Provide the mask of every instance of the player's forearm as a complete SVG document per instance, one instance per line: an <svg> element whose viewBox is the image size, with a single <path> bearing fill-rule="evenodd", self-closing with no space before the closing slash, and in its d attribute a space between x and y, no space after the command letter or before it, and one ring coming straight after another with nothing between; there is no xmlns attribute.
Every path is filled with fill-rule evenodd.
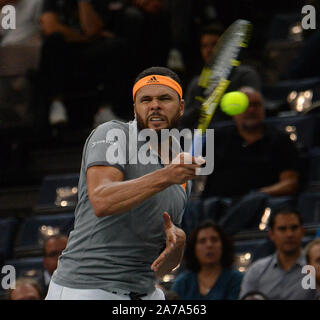
<svg viewBox="0 0 320 320"><path fill-rule="evenodd" d="M127 211L136 206L148 198L170 186L172 184L168 181L166 173L161 169L136 179L109 183L106 185L101 185L95 188L89 198L94 209L96 215L100 217L121 213Z"/></svg>
<svg viewBox="0 0 320 320"><path fill-rule="evenodd" d="M84 0L83 1L79 1L79 16L82 29L85 34L89 37L91 37L99 35L102 30L104 26L104 24L101 18L97 12L95 10L90 2L91 1Z"/></svg>

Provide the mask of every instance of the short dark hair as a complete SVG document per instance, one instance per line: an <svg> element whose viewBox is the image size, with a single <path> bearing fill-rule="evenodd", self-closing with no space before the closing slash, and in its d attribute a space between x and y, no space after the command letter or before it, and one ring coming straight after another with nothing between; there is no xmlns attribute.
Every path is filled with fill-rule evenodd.
<svg viewBox="0 0 320 320"><path fill-rule="evenodd" d="M223 268L228 268L232 266L234 261L234 245L232 240L225 232L221 227L216 225L212 220L208 219L201 222L190 234L187 241L186 249L184 259L185 259L186 267L190 270L196 273L199 272L201 267L196 257L195 252L195 248L199 232L204 229L211 228L218 233L222 243L222 254L220 262Z"/></svg>
<svg viewBox="0 0 320 320"><path fill-rule="evenodd" d="M304 224L303 223L302 218L300 213L296 208L288 207L282 207L284 208L280 208L275 211L271 213L268 225L269 225L269 229L274 229L275 219L278 215L285 214L292 214L296 215L299 221L300 225Z"/></svg>
<svg viewBox="0 0 320 320"><path fill-rule="evenodd" d="M141 79L149 75L154 75L152 74L167 76L178 82L181 87L182 87L182 83L179 77L175 72L170 69L165 67L155 66L153 67L151 67L144 70L136 77L134 84L138 82Z"/></svg>

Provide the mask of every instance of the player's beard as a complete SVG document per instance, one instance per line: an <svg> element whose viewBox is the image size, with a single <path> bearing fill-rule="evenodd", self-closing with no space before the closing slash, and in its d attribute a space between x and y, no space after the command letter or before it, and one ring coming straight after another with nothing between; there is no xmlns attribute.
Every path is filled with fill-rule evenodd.
<svg viewBox="0 0 320 320"><path fill-rule="evenodd" d="M181 118L180 111L178 110L174 117L173 117L170 122L168 118L166 118L168 123L168 124L167 128L162 128L164 129L168 129L170 130L174 128L178 128L180 119ZM148 129L148 121L147 119L144 121L137 111L135 119L136 117L138 131L145 129ZM154 129L154 130L157 134L158 142L158 146L165 142L161 140L161 130L163 129ZM157 113L152 114L155 115L157 115Z"/></svg>
<svg viewBox="0 0 320 320"><path fill-rule="evenodd" d="M168 123L168 127L163 129L168 129L170 130L174 128L178 128L181 116L180 115L180 110L177 111L177 112L171 120L170 122L168 118L166 118ZM139 131L144 129L148 129L148 121L147 119L144 121L137 111L136 113L136 117L135 118L137 122L137 126ZM158 137L162 129L155 129L156 133L157 131ZM153 116L159 115L160 116L162 114L154 113Z"/></svg>

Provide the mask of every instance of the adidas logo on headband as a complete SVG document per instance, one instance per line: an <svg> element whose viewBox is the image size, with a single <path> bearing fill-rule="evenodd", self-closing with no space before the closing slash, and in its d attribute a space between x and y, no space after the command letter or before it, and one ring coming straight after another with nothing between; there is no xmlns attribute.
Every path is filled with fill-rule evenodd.
<svg viewBox="0 0 320 320"><path fill-rule="evenodd" d="M146 82L149 83L159 82L155 76L153 76Z"/></svg>

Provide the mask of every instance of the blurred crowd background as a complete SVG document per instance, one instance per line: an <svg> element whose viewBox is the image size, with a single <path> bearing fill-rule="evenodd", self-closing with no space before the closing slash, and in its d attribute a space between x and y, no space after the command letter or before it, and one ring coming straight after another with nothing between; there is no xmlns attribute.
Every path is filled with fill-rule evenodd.
<svg viewBox="0 0 320 320"><path fill-rule="evenodd" d="M244 299L247 295L252 299L311 299L315 297L307 289L295 297L289 293L298 291L289 286L280 292L275 288L264 288L270 279L259 286L249 286L259 280L251 278L263 264L275 262L263 260L276 254L284 259L291 256L280 242L291 243L294 260L281 270L267 273L274 283L285 281L295 283L302 277L301 269L293 270L296 263L314 263L319 286L320 263L319 242L309 246L313 255L305 255L303 248L320 235L320 65L320 29L302 29L302 6L313 5L317 21L320 4L318 0L278 1L223 0L0 0L0 22L6 18L5 5L14 5L16 12L16 29L8 30L0 24L0 266L14 265L22 292L0 291L2 299L42 299L73 224L73 211L77 203L77 188L83 144L91 130L101 123L114 119L125 121L133 119L131 89L135 76L149 66L167 66L179 75L183 83L186 107L180 126L194 129L198 111L194 104L199 74L211 55L223 31L237 19L248 19L253 26L250 44L227 91L240 90L247 94L250 104L245 116L232 118L219 111L211 124L215 131L215 172L206 179L196 180L182 226L189 238L184 264L158 282L166 292L168 299ZM276 233L278 228L290 232L279 240ZM246 129L250 123L256 124L255 130ZM256 272L247 273L251 265ZM238 158L237 165L230 161ZM216 264L218 269L207 267Z"/></svg>

